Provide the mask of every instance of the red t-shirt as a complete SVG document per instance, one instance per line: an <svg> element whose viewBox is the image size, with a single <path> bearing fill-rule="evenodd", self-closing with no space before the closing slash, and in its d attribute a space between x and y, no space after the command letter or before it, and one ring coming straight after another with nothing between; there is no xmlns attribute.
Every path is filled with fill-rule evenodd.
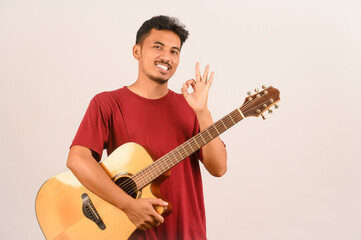
<svg viewBox="0 0 361 240"><path fill-rule="evenodd" d="M100 160L103 149L107 149L108 155L119 146L127 142L135 142L143 146L156 160L181 144L199 132L199 126L194 112L189 106L182 95L169 90L167 95L159 99L146 99L130 91L126 86L117 90L98 94L92 100L78 130L72 145L82 145L92 150L95 158ZM138 230L132 235L132 239L164 239L168 240L175 239L206 239L206 230L205 213L202 184L199 163L199 153L197 152L181 162L172 169L170 177L161 184L161 193L163 197L173 204L173 212L166 218L164 223L157 227L146 231Z"/></svg>

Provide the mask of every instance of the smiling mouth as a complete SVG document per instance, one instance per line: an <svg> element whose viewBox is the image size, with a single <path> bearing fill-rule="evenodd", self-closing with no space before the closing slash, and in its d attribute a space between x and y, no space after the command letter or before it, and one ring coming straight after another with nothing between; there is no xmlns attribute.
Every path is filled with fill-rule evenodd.
<svg viewBox="0 0 361 240"><path fill-rule="evenodd" d="M164 70L168 70L168 67L167 67L163 65L157 64L156 66Z"/></svg>
<svg viewBox="0 0 361 240"><path fill-rule="evenodd" d="M163 63L156 63L155 65L163 72L167 72L171 67L167 64Z"/></svg>

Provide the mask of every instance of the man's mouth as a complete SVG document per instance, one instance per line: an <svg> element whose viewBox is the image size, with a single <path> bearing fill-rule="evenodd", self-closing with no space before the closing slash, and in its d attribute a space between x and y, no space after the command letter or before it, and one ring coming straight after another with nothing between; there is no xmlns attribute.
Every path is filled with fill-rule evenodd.
<svg viewBox="0 0 361 240"><path fill-rule="evenodd" d="M171 67L167 64L156 63L156 66L163 72L167 72L170 68Z"/></svg>
<svg viewBox="0 0 361 240"><path fill-rule="evenodd" d="M169 68L163 65L157 64L157 67L161 68L165 70L169 70L167 69Z"/></svg>

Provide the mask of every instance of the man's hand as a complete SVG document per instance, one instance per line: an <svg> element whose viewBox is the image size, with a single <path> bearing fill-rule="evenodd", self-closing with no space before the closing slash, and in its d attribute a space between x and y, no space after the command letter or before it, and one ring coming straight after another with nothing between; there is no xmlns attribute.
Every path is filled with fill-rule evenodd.
<svg viewBox="0 0 361 240"><path fill-rule="evenodd" d="M158 206L166 206L169 204L160 199L137 199L133 201L130 201L128 205L123 210L126 214L130 220L137 228L141 230L146 230L158 226L164 222L164 218L159 214L155 210L153 206L157 205Z"/></svg>
<svg viewBox="0 0 361 240"><path fill-rule="evenodd" d="M194 111L196 113L203 112L207 110L207 106L208 92L211 85L213 81L214 76L214 72L211 73L208 80L209 69L209 65L206 66L203 76L201 76L200 71L199 63L197 61L196 66L195 75L195 79L192 79L185 82L181 90L183 95L185 98L187 102ZM192 86L194 92L190 93L188 91L189 86Z"/></svg>

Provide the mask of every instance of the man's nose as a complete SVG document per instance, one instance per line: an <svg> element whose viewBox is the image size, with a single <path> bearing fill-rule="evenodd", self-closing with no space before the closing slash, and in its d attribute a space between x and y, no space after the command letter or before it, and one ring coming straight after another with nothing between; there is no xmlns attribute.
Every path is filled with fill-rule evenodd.
<svg viewBox="0 0 361 240"><path fill-rule="evenodd" d="M169 62L171 58L171 53L168 51L162 51L159 57L161 58L159 59L165 60L163 61Z"/></svg>

